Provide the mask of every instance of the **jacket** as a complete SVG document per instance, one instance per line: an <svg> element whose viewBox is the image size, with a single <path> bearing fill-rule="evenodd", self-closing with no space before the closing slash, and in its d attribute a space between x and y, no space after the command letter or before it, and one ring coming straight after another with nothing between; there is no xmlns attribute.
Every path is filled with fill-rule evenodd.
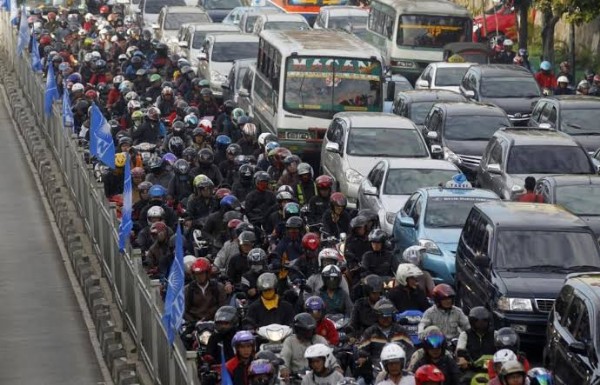
<svg viewBox="0 0 600 385"><path fill-rule="evenodd" d="M363 255L361 264L364 271L364 275L375 274L384 277L391 277L395 276L396 269L398 265L394 258L393 254L384 247L382 250L377 252L370 250Z"/></svg>
<svg viewBox="0 0 600 385"><path fill-rule="evenodd" d="M277 203L275 195L270 191L261 191L255 190L246 195L245 208L246 214L250 222L256 227L261 228L261 224L265 219L265 214L269 208Z"/></svg>
<svg viewBox="0 0 600 385"><path fill-rule="evenodd" d="M303 369L308 367L308 363L304 356L306 349L310 346L319 343L327 345L327 340L319 335L314 335L311 341L300 341L295 334L289 336L284 340L280 356L284 362L284 366L289 369L293 374Z"/></svg>
<svg viewBox="0 0 600 385"><path fill-rule="evenodd" d="M236 240L229 240L224 243L223 247L219 250L216 257L214 261L214 265L218 267L219 269L224 270L226 269L232 256L238 254L239 254L239 245Z"/></svg>
<svg viewBox="0 0 600 385"><path fill-rule="evenodd" d="M419 310L423 312L427 310L430 306L424 291L420 287L414 290L400 285L391 289L388 295L389 300L393 303L397 310L401 312L408 310Z"/></svg>
<svg viewBox="0 0 600 385"><path fill-rule="evenodd" d="M358 345L358 349L368 355L373 363L379 363L381 352L384 346L388 343L397 343L404 348L407 358L413 350L412 342L410 338L407 334L403 326L393 323L387 332L387 333L382 330L380 326L376 323L365 330Z"/></svg>
<svg viewBox="0 0 600 385"><path fill-rule="evenodd" d="M458 339L456 356L463 357L468 361L474 361L485 355L493 355L497 350L495 346L493 330L489 330L485 334L481 335L477 333L472 329L461 332Z"/></svg>
<svg viewBox="0 0 600 385"><path fill-rule="evenodd" d="M210 337L207 343L206 349L206 353L213 357L216 361L220 361L221 355L221 350L219 344L222 343L224 352L225 360L229 360L235 356L231 342L237 330L233 327L228 331L224 333L214 332Z"/></svg>
<svg viewBox="0 0 600 385"><path fill-rule="evenodd" d="M234 357L226 362L226 367L231 377L233 384L238 385L248 385L248 370L250 366L251 360L246 361L248 362L240 361L238 357Z"/></svg>
<svg viewBox="0 0 600 385"><path fill-rule="evenodd" d="M459 307L454 306L449 310L442 310L436 304L425 311L421 320L418 326L419 335L421 335L424 329L429 326L434 325L438 327L445 335L448 341L459 336L460 331L465 331L470 329L470 324L468 318Z"/></svg>
<svg viewBox="0 0 600 385"><path fill-rule="evenodd" d="M325 314L334 314L339 313L343 314L348 317L350 317L352 313L353 305L348 293L344 291L340 286L334 291L333 296L330 297L325 287L322 287L318 294L325 304Z"/></svg>
<svg viewBox="0 0 600 385"><path fill-rule="evenodd" d="M338 371L333 369L330 369L326 376L321 377L316 375L311 371L304 376L302 380L301 385L330 385L337 384L340 380L344 379L344 375Z"/></svg>
<svg viewBox="0 0 600 385"><path fill-rule="evenodd" d="M332 218L332 213L330 209L327 209L323 215L321 222L323 225L323 231L329 235L339 237L341 233L348 233L350 226L350 218L349 214L345 211L342 212L337 222L334 222Z"/></svg>
<svg viewBox="0 0 600 385"><path fill-rule="evenodd" d="M255 301L250 305L248 307L246 318L252 320L254 325L258 328L259 327L269 325L274 323L291 326L292 325L295 314L293 307L289 302L281 299L278 300L278 307L268 310L267 310L261 299Z"/></svg>
<svg viewBox="0 0 600 385"><path fill-rule="evenodd" d="M185 305L184 320L193 322L201 320L212 320L218 308L224 305L226 301L226 296L224 286L220 283L211 279L207 284L205 288L201 288L195 281L185 286L184 290L185 298Z"/></svg>
<svg viewBox="0 0 600 385"><path fill-rule="evenodd" d="M356 336L361 336L364 330L373 325L377 322L377 314L373 308L367 297L363 297L355 301L351 317L350 325L353 330L353 334Z"/></svg>
<svg viewBox="0 0 600 385"><path fill-rule="evenodd" d="M136 145L144 142L153 143L157 143L160 136L160 131L159 122L146 119L139 128L134 130L131 134L132 139L135 146Z"/></svg>
<svg viewBox="0 0 600 385"><path fill-rule="evenodd" d="M334 322L325 317L323 317L317 324L316 330L316 334L321 336L326 339L331 346L337 346L339 342L339 333L336 328Z"/></svg>
<svg viewBox="0 0 600 385"><path fill-rule="evenodd" d="M421 354L419 360L413 361L411 357L411 362L408 368L409 371L416 371L420 367L428 364L432 364L436 366L439 370L443 372L445 377L444 385L459 385L461 373L459 368L452 355L447 353L435 362L430 359L426 354ZM422 349L418 350L422 352ZM418 352L414 353L417 354Z"/></svg>

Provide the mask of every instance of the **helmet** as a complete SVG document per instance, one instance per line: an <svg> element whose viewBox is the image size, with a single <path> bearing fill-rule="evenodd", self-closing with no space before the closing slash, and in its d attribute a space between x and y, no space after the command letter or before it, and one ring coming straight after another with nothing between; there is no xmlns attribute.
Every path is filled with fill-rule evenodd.
<svg viewBox="0 0 600 385"><path fill-rule="evenodd" d="M273 150L280 147L279 143L275 141L270 141L272 142L267 142L267 144L265 146L265 150L267 153L267 154Z"/></svg>
<svg viewBox="0 0 600 385"><path fill-rule="evenodd" d="M436 349L438 348L445 349L446 345L446 340L445 336L437 326L428 326L423 332L423 337L421 338L422 342L422 347L425 349Z"/></svg>
<svg viewBox="0 0 600 385"><path fill-rule="evenodd" d="M330 200L330 204L332 207L336 206L345 208L347 205L347 200L343 193L337 192L336 192L331 195Z"/></svg>
<svg viewBox="0 0 600 385"><path fill-rule="evenodd" d="M249 231L247 232L252 232L254 235L254 226L247 222L241 222L236 228L235 230L238 237L244 232Z"/></svg>
<svg viewBox="0 0 600 385"><path fill-rule="evenodd" d="M327 289L335 290L335 289L339 288L340 282L341 284L342 274L341 269L336 265L328 265L323 268L321 273L323 284Z"/></svg>
<svg viewBox="0 0 600 385"><path fill-rule="evenodd" d="M277 140L277 137L274 135L270 133L266 132L259 135L258 140L258 144L263 147L265 147L267 143L272 142Z"/></svg>
<svg viewBox="0 0 600 385"><path fill-rule="evenodd" d="M231 100L226 100L223 104L224 112L228 113L226 114L231 114L235 108L236 106L235 102Z"/></svg>
<svg viewBox="0 0 600 385"><path fill-rule="evenodd" d="M522 374L525 379L526 375L525 370L521 363L517 360L512 360L502 364L502 367L498 376L502 384L507 384L506 377L511 374Z"/></svg>
<svg viewBox="0 0 600 385"><path fill-rule="evenodd" d="M553 377L551 373L546 369L542 367L531 368L527 373L529 380L530 385L553 385Z"/></svg>
<svg viewBox="0 0 600 385"><path fill-rule="evenodd" d="M239 319L237 311L234 307L230 306L222 306L217 310L215 314L214 319L215 324L222 322L226 322L232 325L227 329L228 330L235 327L238 323ZM225 332L226 330L218 330L221 332Z"/></svg>
<svg viewBox="0 0 600 385"><path fill-rule="evenodd" d="M278 202L287 201L293 201L294 199L293 195L290 192L286 191L281 191L276 194L276 199ZM245 166L247 165L243 165L242 167Z"/></svg>
<svg viewBox="0 0 600 385"><path fill-rule="evenodd" d="M370 232L368 237L368 241L373 243L384 243L387 239L387 234L382 230L378 228L377 228L375 229L374 229Z"/></svg>
<svg viewBox="0 0 600 385"><path fill-rule="evenodd" d="M185 146L184 142L182 138L178 136L174 136L169 139L168 146L170 152L174 154L178 154L181 155L183 151Z"/></svg>
<svg viewBox="0 0 600 385"><path fill-rule="evenodd" d="M323 248L319 253L318 258L319 264L319 268L323 268L323 260L327 259L332 260L334 260L336 264L341 258L339 253L336 249L332 248Z"/></svg>
<svg viewBox="0 0 600 385"><path fill-rule="evenodd" d="M287 219L294 216L299 216L300 214L300 207L298 203L294 202L289 202L284 205L283 209L284 217ZM277 195L282 194L288 194L290 193L284 192L282 192Z"/></svg>
<svg viewBox="0 0 600 385"><path fill-rule="evenodd" d="M308 312L313 312L318 311L322 312L325 308L326 306L322 298L318 296L310 296L305 302L305 310Z"/></svg>
<svg viewBox="0 0 600 385"><path fill-rule="evenodd" d="M239 108L234 108L231 114L232 116L232 121L237 124L238 123L238 119L246 115L243 109Z"/></svg>
<svg viewBox="0 0 600 385"><path fill-rule="evenodd" d="M254 166L250 164L244 164L239 167L239 168L238 172L241 180L246 181L249 183L252 181L252 178L255 172L255 166Z"/></svg>
<svg viewBox="0 0 600 385"><path fill-rule="evenodd" d="M375 274L370 274L364 278L363 283L363 291L367 296L372 293L381 293L383 290L384 283L382 278Z"/></svg>
<svg viewBox="0 0 600 385"><path fill-rule="evenodd" d="M454 290L450 285L446 284L439 284L434 287L434 288L432 292L432 296L436 302L437 303L442 300L448 298L453 298L457 295L456 294Z"/></svg>
<svg viewBox="0 0 600 385"><path fill-rule="evenodd" d="M126 153L122 152L115 154L115 166L120 168L124 167L126 163L127 157Z"/></svg>
<svg viewBox="0 0 600 385"><path fill-rule="evenodd" d="M164 162L171 166L174 164L177 159L177 155L176 157L173 153L168 153L164 154L162 158Z"/></svg>
<svg viewBox="0 0 600 385"><path fill-rule="evenodd" d="M473 307L470 311L468 315L469 321L471 325L471 328L474 328L475 323L478 321L485 321L483 320L490 322L491 320L491 315L490 313L485 307L481 306L476 306L478 307Z"/></svg>
<svg viewBox="0 0 600 385"><path fill-rule="evenodd" d="M568 85L569 81L568 78L566 76L562 75L563 76L559 76L557 80L557 83L567 83Z"/></svg>
<svg viewBox="0 0 600 385"><path fill-rule="evenodd" d="M149 220L152 218L159 219L159 220L163 218L165 213L164 209L160 206L153 206L148 209L147 214L147 219L149 224L153 223Z"/></svg>
<svg viewBox="0 0 600 385"><path fill-rule="evenodd" d="M238 241L239 245L254 245L256 241L256 236L254 232L255 231L244 231L239 234Z"/></svg>
<svg viewBox="0 0 600 385"><path fill-rule="evenodd" d="M445 380L445 376L441 370L434 365L428 364L420 367L416 370L415 375L415 381L416 385L422 385L426 383L431 382L443 383Z"/></svg>
<svg viewBox="0 0 600 385"><path fill-rule="evenodd" d="M156 107L150 107L147 112L147 115L150 120L152 120L156 121L159 119L160 115L160 110Z"/></svg>
<svg viewBox="0 0 600 385"><path fill-rule="evenodd" d="M298 216L292 216L286 220L285 225L286 229L291 229L289 228L295 229L299 229L303 227L304 223L302 219Z"/></svg>
<svg viewBox="0 0 600 385"><path fill-rule="evenodd" d="M134 167L131 171L132 177L138 177L143 179L145 176L145 170L141 167ZM138 184L138 189L139 191L140 187ZM141 183L140 184L141 186Z"/></svg>
<svg viewBox="0 0 600 385"><path fill-rule="evenodd" d="M465 63L465 59L460 55L458 54L454 54L448 58L448 62L451 63Z"/></svg>
<svg viewBox="0 0 600 385"><path fill-rule="evenodd" d="M242 131L244 135L251 136L255 137L257 133L257 128L255 124L251 123L248 123L243 126Z"/></svg>
<svg viewBox="0 0 600 385"><path fill-rule="evenodd" d="M236 196L230 195L226 195L220 200L219 204L220 206L225 212L234 210L238 210L242 207L239 201Z"/></svg>
<svg viewBox="0 0 600 385"><path fill-rule="evenodd" d="M315 181L318 189L328 189L332 188L333 184L334 181L332 177L327 175L322 175L318 177L317 177Z"/></svg>
<svg viewBox="0 0 600 385"><path fill-rule="evenodd" d="M240 146L237 143L233 143L229 145L226 150L226 154L234 156L234 157L242 154L242 150Z"/></svg>
<svg viewBox="0 0 600 385"><path fill-rule="evenodd" d="M253 346L255 342L255 338L253 334L249 331L245 330L241 330L241 331L236 332L233 338L232 339L232 346L233 348L235 353L237 353L236 348L240 345L245 343L248 344L253 344Z"/></svg>
<svg viewBox="0 0 600 385"><path fill-rule="evenodd" d="M508 349L501 349L497 351L496 351L493 356L493 362L494 364L498 363L502 363L502 364L509 361L517 360L517 356L516 355L512 350Z"/></svg>
<svg viewBox="0 0 600 385"><path fill-rule="evenodd" d="M149 195L151 199L159 198L163 198L166 194L167 192L165 188L161 185L153 185L149 190Z"/></svg>
<svg viewBox="0 0 600 385"><path fill-rule="evenodd" d="M217 148L224 149L222 148L227 148L231 143L231 139L226 135L218 135L215 141Z"/></svg>
<svg viewBox="0 0 600 385"><path fill-rule="evenodd" d="M392 343L388 343L382 349L380 357L380 361L384 366L388 363L393 362L398 362L402 363L402 367L404 366L404 362L406 358L406 354L404 350L398 344Z"/></svg>
<svg viewBox="0 0 600 385"><path fill-rule="evenodd" d="M497 349L501 349L506 348L511 350L516 353L519 349L520 345L520 339L517 333L510 327L504 327L495 332L495 345Z"/></svg>
<svg viewBox="0 0 600 385"><path fill-rule="evenodd" d="M350 228L353 229L366 226L367 222L366 218L362 216L359 215L355 217L350 221Z"/></svg>
<svg viewBox="0 0 600 385"><path fill-rule="evenodd" d="M211 149L207 148L202 148L198 153L198 159L200 164L209 165L213 163L214 161L214 154Z"/></svg>
<svg viewBox="0 0 600 385"><path fill-rule="evenodd" d="M192 255L186 255L183 260L185 270L188 274L190 271L191 267L196 260L196 257Z"/></svg>
<svg viewBox="0 0 600 385"><path fill-rule="evenodd" d="M258 359L251 362L248 371L248 376L250 381L250 385L271 385L275 382L276 376L276 372L275 367L269 360L263 359ZM254 382L253 378L259 375L266 375L270 376L269 381L260 381L260 383Z"/></svg>
<svg viewBox="0 0 600 385"><path fill-rule="evenodd" d="M309 346L305 351L304 356L307 360L321 358L325 361L325 367L328 367L327 363L327 359L329 355L334 351L323 343L319 343Z"/></svg>
<svg viewBox="0 0 600 385"><path fill-rule="evenodd" d="M220 188L215 191L215 197L220 200L224 198L226 196L231 195L231 190L227 188Z"/></svg>
<svg viewBox="0 0 600 385"><path fill-rule="evenodd" d="M76 83L72 85L71 90L72 93L79 92L83 92L85 88L84 88L83 84L79 83Z"/></svg>
<svg viewBox="0 0 600 385"><path fill-rule="evenodd" d="M305 312L297 314L294 318L293 325L294 332L298 337L298 335L303 337L306 339L310 340L314 334L316 329L317 324L316 321L311 314Z"/></svg>
<svg viewBox="0 0 600 385"><path fill-rule="evenodd" d="M397 283L406 287L408 278L413 277L418 277L423 275L423 272L416 266L410 263L402 263L398 265L398 267L395 276Z"/></svg>
<svg viewBox="0 0 600 385"><path fill-rule="evenodd" d="M173 122L172 127L173 133L176 134L180 135L184 133L186 127L184 122L180 120L176 120L178 121Z"/></svg>
<svg viewBox="0 0 600 385"><path fill-rule="evenodd" d="M274 273L266 272L268 273L263 273L258 277L256 287L257 285L257 288L260 292L268 290L272 290L275 289L277 282L277 278Z"/></svg>
<svg viewBox="0 0 600 385"><path fill-rule="evenodd" d="M147 191L152 187L152 183L150 182L145 181L138 184L137 187L139 191Z"/></svg>
<svg viewBox="0 0 600 385"><path fill-rule="evenodd" d="M514 43L513 42L511 39L505 39L503 43L503 46L507 46L508 47L513 46Z"/></svg>
<svg viewBox="0 0 600 385"><path fill-rule="evenodd" d="M425 254L426 248L422 246L418 245L413 245L404 250L402 257L405 262L410 263L418 267L421 266L422 261Z"/></svg>
<svg viewBox="0 0 600 385"><path fill-rule="evenodd" d="M301 163L298 165L297 172L297 173L299 176L304 175L310 175L312 179L313 174L313 170L309 163Z"/></svg>
<svg viewBox="0 0 600 385"><path fill-rule="evenodd" d="M267 259L267 255L265 251L263 249L259 248L255 248L251 250L250 251L247 256L247 259L250 265L266 265Z"/></svg>
<svg viewBox="0 0 600 385"><path fill-rule="evenodd" d="M540 68L545 71L549 71L551 68L551 63L548 61L542 61L540 65Z"/></svg>
<svg viewBox="0 0 600 385"><path fill-rule="evenodd" d="M199 273L210 272L211 268L211 264L209 260L205 258L202 257L197 259L194 263L191 268L192 273L196 274Z"/></svg>
<svg viewBox="0 0 600 385"><path fill-rule="evenodd" d="M589 89L590 87L590 85L588 81L587 80L584 80L580 81L577 87L578 90L583 89Z"/></svg>
<svg viewBox="0 0 600 385"><path fill-rule="evenodd" d="M210 120L206 119L202 119L198 124L198 127L202 129L205 133L209 134L212 133L212 123Z"/></svg>
<svg viewBox="0 0 600 385"><path fill-rule="evenodd" d="M197 155L197 150L194 148L190 146L191 147L186 147L182 153L182 157L190 162L193 162L195 159Z"/></svg>
<svg viewBox="0 0 600 385"><path fill-rule="evenodd" d="M214 184L210 178L203 174L200 174L193 178L193 186L196 188L202 188L200 189L206 188L210 188L214 187Z"/></svg>
<svg viewBox="0 0 600 385"><path fill-rule="evenodd" d="M277 193L282 192L288 192L293 195L295 194L293 189L291 186L287 185L282 185L278 187L277 192Z"/></svg>
<svg viewBox="0 0 600 385"><path fill-rule="evenodd" d="M385 298L381 298L383 299L378 300L373 307L373 309L376 313L378 316L387 317L392 317L393 315L397 310L396 308L391 301Z"/></svg>
<svg viewBox="0 0 600 385"><path fill-rule="evenodd" d="M241 221L243 220L235 218L237 219L230 219L227 223L227 228L230 230L235 230L237 226L241 223L243 222Z"/></svg>
<svg viewBox="0 0 600 385"><path fill-rule="evenodd" d="M260 182L269 182L270 178L269 174L267 172L263 171L259 171L254 174L254 181L255 185L259 183Z"/></svg>
<svg viewBox="0 0 600 385"><path fill-rule="evenodd" d="M189 172L190 168L190 164L184 159L178 159L174 164L173 166L175 173L181 175L185 175Z"/></svg>
<svg viewBox="0 0 600 385"><path fill-rule="evenodd" d="M318 249L320 245L320 239L318 235L314 233L310 232L304 235L302 239L302 245L303 249L314 251L318 250Z"/></svg>

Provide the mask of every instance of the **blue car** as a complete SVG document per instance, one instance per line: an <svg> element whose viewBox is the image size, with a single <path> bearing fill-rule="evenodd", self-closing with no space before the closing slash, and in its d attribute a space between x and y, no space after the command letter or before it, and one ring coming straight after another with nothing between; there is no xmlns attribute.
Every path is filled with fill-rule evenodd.
<svg viewBox="0 0 600 385"><path fill-rule="evenodd" d="M475 203L500 199L496 194L488 190L472 188L468 182L448 183L443 187L435 187L421 188L412 194L402 209L397 213L393 228L394 248L394 255L397 260L401 260L403 251L410 246L418 244L426 248L426 256L422 263L422 267L432 275L435 284L444 283L454 285L455 275L455 252L463 226L472 207Z"/></svg>

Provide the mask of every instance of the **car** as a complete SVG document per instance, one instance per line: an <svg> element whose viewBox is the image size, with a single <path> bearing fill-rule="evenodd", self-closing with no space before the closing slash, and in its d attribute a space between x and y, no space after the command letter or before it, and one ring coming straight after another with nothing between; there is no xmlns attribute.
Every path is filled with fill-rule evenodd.
<svg viewBox="0 0 600 385"><path fill-rule="evenodd" d="M600 249L595 235L584 221L559 206L547 204L497 201L474 204L467 218L459 239L456 254L456 288L458 303L466 314L475 306L484 306L493 314L495 330L509 325L519 334L522 342L540 344L545 338L549 313L567 275L571 273L600 270Z"/></svg>
<svg viewBox="0 0 600 385"><path fill-rule="evenodd" d="M348 207L356 207L359 186L364 176L382 159L397 158L406 158L427 159L431 157L425 141L417 127L408 119L391 114L383 113L351 112L343 112L335 114L322 142L321 153L321 165L322 173L332 176L336 182L336 190L345 194L348 200Z"/></svg>
<svg viewBox="0 0 600 385"><path fill-rule="evenodd" d="M557 204L583 219L600 238L600 177L589 175L553 175L543 177L538 180L534 191L542 197L544 203Z"/></svg>
<svg viewBox="0 0 600 385"><path fill-rule="evenodd" d="M443 158L456 164L467 177L471 181L475 180L477 168L487 144L495 131L501 127L510 127L511 124L506 113L497 106L477 103L453 102L449 103L435 103L432 107L424 122L424 136L430 145L440 145L443 150Z"/></svg>
<svg viewBox="0 0 600 385"><path fill-rule="evenodd" d="M320 8L319 13L314 23L313 28L316 29L345 29L358 27L359 28L366 28L369 13L368 9L363 8L356 6L324 6Z"/></svg>
<svg viewBox="0 0 600 385"><path fill-rule="evenodd" d="M560 385L578 384L585 385L595 385L600 383L600 368L597 364L600 360L600 318L600 272L569 273L555 301L549 316L546 334L546 342L543 352L543 365L553 370L554 383Z"/></svg>
<svg viewBox="0 0 600 385"><path fill-rule="evenodd" d="M391 113L393 110L395 95L399 92L408 91L414 89L411 83L404 76L397 74L391 74L385 78L386 80L383 85L385 98L383 104L383 112Z"/></svg>
<svg viewBox="0 0 600 385"><path fill-rule="evenodd" d="M302 31L312 29L302 14L295 14L291 13L287 14L262 14L258 16L253 28L252 33L259 35L264 30L297 30Z"/></svg>
<svg viewBox="0 0 600 385"><path fill-rule="evenodd" d="M266 6L240 6L242 7L237 7L230 11L230 13L223 19L222 24L230 24L239 25L242 19L245 14L271 13L282 13L283 11L278 8L274 7ZM252 23L253 24L255 20L253 20Z"/></svg>
<svg viewBox="0 0 600 385"><path fill-rule="evenodd" d="M536 104L534 108L530 119L528 125L534 127L542 125L546 125L559 131L565 132L570 135L585 148L590 154L600 147L600 98L590 96L576 95L561 95L541 98Z"/></svg>
<svg viewBox="0 0 600 385"><path fill-rule="evenodd" d="M161 9L156 23L152 25L156 39L168 44L173 40L175 40L182 24L189 23L213 23L209 16L204 10L197 7L193 7L187 6L183 7L179 6L166 6Z"/></svg>
<svg viewBox="0 0 600 385"><path fill-rule="evenodd" d="M169 7L176 6L188 6L184 0L140 0L138 6L135 10L138 20L139 25L143 27L149 27L158 22L158 18L161 11L165 6Z"/></svg>
<svg viewBox="0 0 600 385"><path fill-rule="evenodd" d="M225 82L222 83L223 95L223 100L232 100L236 103L238 103L240 90L244 89L243 80L250 67L256 64L257 58L250 58L248 59L243 59L235 60Z"/></svg>
<svg viewBox="0 0 600 385"><path fill-rule="evenodd" d="M495 104L505 110L514 126L526 125L530 117L533 103L537 101L541 95L540 89L531 72L521 66L500 64L490 64L486 65L476 65L469 67L462 80L459 91L467 98L473 101Z"/></svg>
<svg viewBox="0 0 600 385"><path fill-rule="evenodd" d="M436 63L432 63L427 66L415 82L415 89L443 89L458 92L460 91L459 87L464 75L468 69L474 63L454 63L438 62Z"/></svg>
<svg viewBox="0 0 600 385"><path fill-rule="evenodd" d="M397 262L402 261L402 254L407 247L418 244L426 248L426 254L422 264L423 269L430 273L435 284L443 283L455 285L455 255L459 237L467 217L474 204L499 199L497 195L488 190L472 188L471 184L456 178L452 178L441 187L426 187L418 189L409 198L402 209L394 217L393 234L394 244L394 257Z"/></svg>
<svg viewBox="0 0 600 385"><path fill-rule="evenodd" d="M392 235L392 228L397 213L405 204L411 193L422 187L435 186L450 179L459 172L458 168L450 162L432 159L415 159L393 158L379 161L362 181L358 190L358 209L370 209L378 213L380 220L381 227L388 235Z"/></svg>
<svg viewBox="0 0 600 385"><path fill-rule="evenodd" d="M413 91L406 91L397 93L394 103L392 112L397 115L405 117L411 120L421 129L423 129L424 122L433 104L440 102L467 102L468 100L461 94L446 90L415 90Z"/></svg>
<svg viewBox="0 0 600 385"><path fill-rule="evenodd" d="M485 11L483 15L476 16L473 21L473 42L484 41L492 41L493 38L497 36L505 36L511 39L518 39L515 9L516 8L508 3L503 2L499 2L491 8Z"/></svg>
<svg viewBox="0 0 600 385"><path fill-rule="evenodd" d="M204 8L211 18L215 23L220 23L234 8L239 7L244 5L241 0L198 0L197 6Z"/></svg>
<svg viewBox="0 0 600 385"><path fill-rule="evenodd" d="M221 34L208 34L204 42L202 52L199 56L199 62L198 73L203 77L210 80L210 87L214 95L218 98L222 98L223 92L221 85L226 80L235 60L257 57L258 51L258 36L240 33L229 33Z"/></svg>
<svg viewBox="0 0 600 385"><path fill-rule="evenodd" d="M202 50L205 39L208 34L219 33L219 34L228 33L240 33L238 26L219 23L191 23L182 25L178 38L180 39L177 44L178 48L176 51L182 56L187 58L195 69L197 69L199 64L198 56L202 53Z"/></svg>
<svg viewBox="0 0 600 385"><path fill-rule="evenodd" d="M261 14L279 14L284 12L280 9L275 7L252 7L253 9L243 14L240 19L239 26L242 32L247 33L253 33L255 23L258 18Z"/></svg>
<svg viewBox="0 0 600 385"><path fill-rule="evenodd" d="M503 199L512 200L518 195L524 192L524 179L528 176L532 176L537 179L548 174L596 174L596 168L583 147L566 134L552 130L521 127L510 127L498 129L490 140L484 152L480 163L477 168L476 185L493 191Z"/></svg>

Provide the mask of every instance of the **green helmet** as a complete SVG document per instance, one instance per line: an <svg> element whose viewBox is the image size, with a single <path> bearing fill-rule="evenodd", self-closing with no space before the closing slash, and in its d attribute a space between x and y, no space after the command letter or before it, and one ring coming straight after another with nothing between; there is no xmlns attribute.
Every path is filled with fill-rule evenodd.
<svg viewBox="0 0 600 385"><path fill-rule="evenodd" d="M203 79L199 82L199 86L202 87L209 87L210 85L210 84L209 80L205 79Z"/></svg>
<svg viewBox="0 0 600 385"><path fill-rule="evenodd" d="M152 82L161 81L162 79L160 75L158 74L154 74L150 76L150 82Z"/></svg>
<svg viewBox="0 0 600 385"><path fill-rule="evenodd" d="M246 116L246 115L244 110L240 108L235 108L232 112L232 119L234 123L237 123L240 117Z"/></svg>

